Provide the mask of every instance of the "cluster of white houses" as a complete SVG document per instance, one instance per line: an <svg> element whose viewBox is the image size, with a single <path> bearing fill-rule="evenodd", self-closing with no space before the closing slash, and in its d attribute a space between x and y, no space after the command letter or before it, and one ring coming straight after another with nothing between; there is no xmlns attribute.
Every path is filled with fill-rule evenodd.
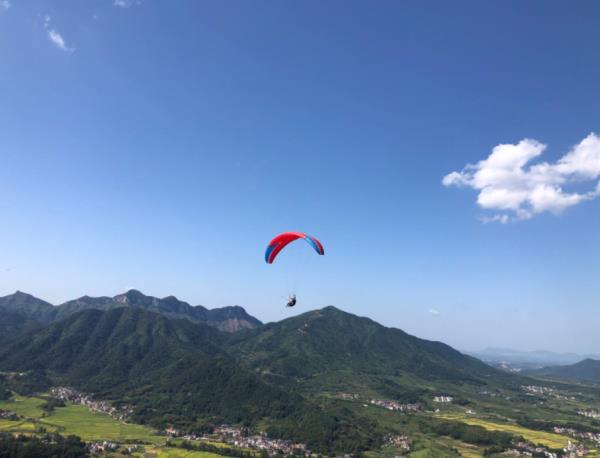
<svg viewBox="0 0 600 458"><path fill-rule="evenodd" d="M125 421L129 415L133 414L133 408L124 405L120 410L111 405L108 401L96 400L92 399L90 395L78 391L69 387L55 387L51 389L51 394L57 399L87 406L91 410L107 414L120 421Z"/></svg>
<svg viewBox="0 0 600 458"><path fill-rule="evenodd" d="M12 420L15 421L19 419L19 417L15 412L4 410L0 410L0 419Z"/></svg>
<svg viewBox="0 0 600 458"><path fill-rule="evenodd" d="M555 392L556 391L552 388L542 386L530 385L523 385L522 387L521 385L521 390L528 394L537 395L547 395Z"/></svg>
<svg viewBox="0 0 600 458"><path fill-rule="evenodd" d="M600 411L593 409L583 409L577 411L578 414L586 417L596 419L600 418Z"/></svg>
<svg viewBox="0 0 600 458"><path fill-rule="evenodd" d="M379 406L385 408L389 410L399 411L408 413L411 412L417 412L421 410L421 405L416 403L412 403L404 404L396 401L390 400L375 399L371 399L370 404Z"/></svg>
<svg viewBox="0 0 600 458"><path fill-rule="evenodd" d="M600 447L600 433L591 432L587 431L579 431L573 428L567 428L560 426L554 426L554 432L558 434L567 434L575 438L587 440L595 443Z"/></svg>
<svg viewBox="0 0 600 458"><path fill-rule="evenodd" d="M410 441L408 437L404 435L390 434L385 436L384 441L385 445L391 446L397 448L406 450L410 450Z"/></svg>
<svg viewBox="0 0 600 458"><path fill-rule="evenodd" d="M194 435L185 435L181 437L186 440L193 441L198 440L210 442L223 442L236 447L265 451L271 455L278 454L292 454L296 455L300 454L309 455L310 452L305 444L281 439L270 439L266 433L253 434L248 428L244 428L227 425L222 425L214 428L213 432L199 437ZM180 431L173 427L169 427L164 431L170 436L174 437L181 436Z"/></svg>
<svg viewBox="0 0 600 458"><path fill-rule="evenodd" d="M91 453L95 453L112 452L117 450L119 446L115 443L106 441L98 441L100 442L95 442L88 445L88 448Z"/></svg>

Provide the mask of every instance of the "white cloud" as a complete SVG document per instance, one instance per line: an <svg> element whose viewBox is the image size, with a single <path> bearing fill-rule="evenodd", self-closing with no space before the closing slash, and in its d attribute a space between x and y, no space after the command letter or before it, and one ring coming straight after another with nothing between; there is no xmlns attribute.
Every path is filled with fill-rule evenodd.
<svg viewBox="0 0 600 458"><path fill-rule="evenodd" d="M488 216L484 215L479 218L480 221L485 224L494 222L498 222L502 224L507 224L510 220L509 216L505 214L495 214L497 215Z"/></svg>
<svg viewBox="0 0 600 458"><path fill-rule="evenodd" d="M11 0L3 0L1 1L0 2L0 7L1 7L6 10L8 10L12 5L10 1Z"/></svg>
<svg viewBox="0 0 600 458"><path fill-rule="evenodd" d="M113 3L114 6L122 8L128 8L135 5L139 5L141 2L141 0L114 0Z"/></svg>
<svg viewBox="0 0 600 458"><path fill-rule="evenodd" d="M67 46L67 45L64 39L61 34L54 29L50 29L47 33L48 37L52 43L53 43L60 49L67 52L73 52L75 48L71 47Z"/></svg>
<svg viewBox="0 0 600 458"><path fill-rule="evenodd" d="M435 309L429 309L429 313L435 316L439 316L441 313L441 312Z"/></svg>
<svg viewBox="0 0 600 458"><path fill-rule="evenodd" d="M547 146L534 140L525 139L516 144L501 144L494 147L490 155L476 164L469 164L460 172L455 171L445 176L442 181L444 186L460 186L469 187L479 191L477 202L481 208L498 212L490 216L483 216L480 220L485 223L492 222L506 223L513 219L527 219L544 212L559 214L569 207L600 196L600 181L587 192L564 191L563 187L570 184L594 181L600 177L600 137L592 133L554 163L542 162L531 165L527 165L533 160L541 156Z"/></svg>

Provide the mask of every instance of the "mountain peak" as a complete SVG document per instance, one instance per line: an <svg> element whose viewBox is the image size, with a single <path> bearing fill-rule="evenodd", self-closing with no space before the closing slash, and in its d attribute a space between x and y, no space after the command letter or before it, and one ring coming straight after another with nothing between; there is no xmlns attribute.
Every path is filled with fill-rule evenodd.
<svg viewBox="0 0 600 458"><path fill-rule="evenodd" d="M338 313L348 313L332 305L328 305L319 310L325 312Z"/></svg>
<svg viewBox="0 0 600 458"><path fill-rule="evenodd" d="M23 292L18 290L14 293L0 298L0 303L11 303L15 304L22 303L30 303L41 304L51 306L51 304L28 293Z"/></svg>
<svg viewBox="0 0 600 458"><path fill-rule="evenodd" d="M124 304L137 302L147 297L143 293L138 290L134 289L130 289L124 293L114 296L114 300L119 303L124 303Z"/></svg>
<svg viewBox="0 0 600 458"><path fill-rule="evenodd" d="M7 297L11 296L14 298L24 298L29 299L42 300L28 293L18 290L17 290L11 295L5 297Z"/></svg>

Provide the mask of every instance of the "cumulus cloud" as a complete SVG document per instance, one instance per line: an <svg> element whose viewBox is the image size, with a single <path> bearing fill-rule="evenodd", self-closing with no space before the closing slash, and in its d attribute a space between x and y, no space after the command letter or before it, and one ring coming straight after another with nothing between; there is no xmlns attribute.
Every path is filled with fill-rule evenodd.
<svg viewBox="0 0 600 458"><path fill-rule="evenodd" d="M429 309L429 313L435 316L439 316L441 313L441 312L435 309Z"/></svg>
<svg viewBox="0 0 600 458"><path fill-rule="evenodd" d="M5 10L8 10L12 5L10 1L11 0L4 0L0 1L0 7Z"/></svg>
<svg viewBox="0 0 600 458"><path fill-rule="evenodd" d="M506 223L515 219L528 219L545 212L559 214L568 208L583 202L600 196L600 180L585 191L565 191L564 186L594 182L600 177L600 137L592 133L554 163L542 162L530 163L539 158L547 146L533 139L525 139L516 144L502 144L495 146L488 157L475 164L468 164L460 171L454 171L445 176L442 181L444 186L470 187L478 191L477 203L481 208L495 212L491 216L487 215L480 218L483 223L495 222Z"/></svg>

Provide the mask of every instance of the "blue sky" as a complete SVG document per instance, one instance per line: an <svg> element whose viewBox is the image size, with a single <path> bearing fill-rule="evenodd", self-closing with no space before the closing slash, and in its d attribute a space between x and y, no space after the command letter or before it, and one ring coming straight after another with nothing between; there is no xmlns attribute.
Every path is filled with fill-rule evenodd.
<svg viewBox="0 0 600 458"><path fill-rule="evenodd" d="M132 287L157 296L175 295L188 302L211 307L240 304L265 322L290 315L282 298L290 289L298 292L296 313L331 304L426 338L441 340L466 350L493 346L587 352L598 351L600 316L600 199L595 199L595 183L592 160L565 173L564 157L593 132L600 134L600 35L598 2L509 1L413 2L326 2L118 1L3 0L0 11L0 295L20 289L56 303L83 295L114 295ZM535 140L548 147L502 182L480 184L474 176L497 144L518 145L523 138ZM283 230L301 230L318 237L326 247L326 257L318 257L302 244L292 246L270 267L263 262L263 251L270 238ZM574 204L561 207L558 200L532 200L535 164L548 163L544 182ZM477 204L482 189L504 195L516 189L524 196L519 202ZM452 171L463 181L441 184Z"/></svg>

